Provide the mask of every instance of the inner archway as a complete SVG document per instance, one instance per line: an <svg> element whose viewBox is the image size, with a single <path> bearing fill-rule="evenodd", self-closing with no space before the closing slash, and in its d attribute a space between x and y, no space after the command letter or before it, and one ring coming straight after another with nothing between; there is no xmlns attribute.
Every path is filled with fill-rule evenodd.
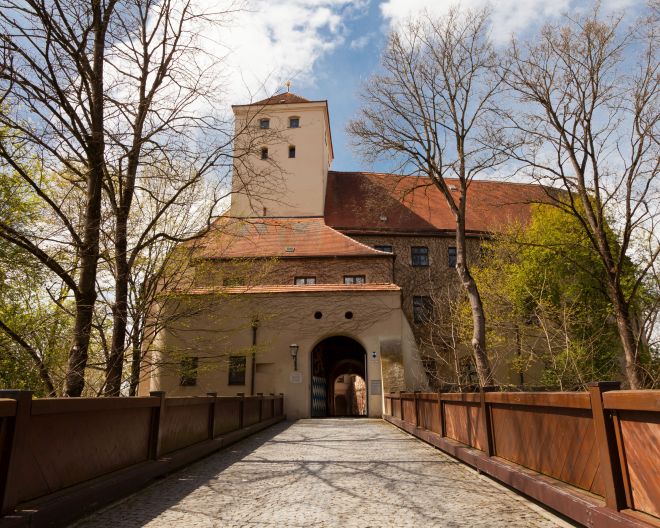
<svg viewBox="0 0 660 528"><path fill-rule="evenodd" d="M344 336L334 336L325 339L316 345L312 352L312 377L311 394L312 406L311 413L313 417L341 416L365 416L369 413L367 408L366 365L366 351L356 340Z"/></svg>

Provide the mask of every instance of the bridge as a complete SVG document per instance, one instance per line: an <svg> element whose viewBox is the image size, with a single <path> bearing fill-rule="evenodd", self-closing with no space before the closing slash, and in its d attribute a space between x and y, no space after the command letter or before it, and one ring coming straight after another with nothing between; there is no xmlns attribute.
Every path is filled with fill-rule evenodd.
<svg viewBox="0 0 660 528"><path fill-rule="evenodd" d="M595 384L588 393L394 393L386 395L384 419L314 419L286 422L283 395L168 398L161 392L145 398L33 399L28 391L0 391L0 526L64 526L77 522L80 527L123 526L500 526L551 527L568 525L638 527L660 526L660 391L620 391L610 384Z"/></svg>

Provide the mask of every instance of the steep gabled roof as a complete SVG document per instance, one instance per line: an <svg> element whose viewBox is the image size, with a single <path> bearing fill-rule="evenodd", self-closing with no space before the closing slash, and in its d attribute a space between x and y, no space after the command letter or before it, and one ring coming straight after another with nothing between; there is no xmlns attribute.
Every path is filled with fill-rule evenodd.
<svg viewBox="0 0 660 528"><path fill-rule="evenodd" d="M403 177L391 174L359 172L341 172L329 171L325 207L325 220L328 225L347 233L388 232L404 232L409 233L422 232L455 231L454 218L441 192L428 178L416 177ZM496 232L512 222L527 223L531 215L531 203L548 202L547 188L537 185L477 180L473 180L468 189L468 203L466 225L467 231L475 233ZM458 183L448 182L458 188Z"/></svg>
<svg viewBox="0 0 660 528"><path fill-rule="evenodd" d="M239 219L224 217L214 223L209 232L189 245L193 250L196 257L203 258L280 257L278 258L348 256L352 257L367 256L392 257L389 253L379 251L354 240L326 225L321 217L305 218L255 218Z"/></svg>

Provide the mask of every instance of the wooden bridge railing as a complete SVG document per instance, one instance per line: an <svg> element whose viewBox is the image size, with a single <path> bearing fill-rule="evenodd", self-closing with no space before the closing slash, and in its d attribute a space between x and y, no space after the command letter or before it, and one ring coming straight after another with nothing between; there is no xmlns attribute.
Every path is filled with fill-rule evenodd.
<svg viewBox="0 0 660 528"><path fill-rule="evenodd" d="M384 418L392 423L583 524L589 526L660 526L660 391L619 391L617 383L597 383L584 393L510 393L485 391L476 393L391 393L385 395Z"/></svg>
<svg viewBox="0 0 660 528"><path fill-rule="evenodd" d="M203 397L165 397L165 393L153 392L150 397L114 398L67 398L33 399L30 391L0 391L0 527L9 526L62 524L89 510L137 490L154 478L189 463L271 424L283 419L283 395L220 397L213 394Z"/></svg>

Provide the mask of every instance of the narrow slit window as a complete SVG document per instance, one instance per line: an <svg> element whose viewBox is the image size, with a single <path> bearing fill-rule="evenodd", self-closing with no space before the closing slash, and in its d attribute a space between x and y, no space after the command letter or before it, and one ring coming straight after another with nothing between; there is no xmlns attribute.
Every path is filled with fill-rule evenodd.
<svg viewBox="0 0 660 528"><path fill-rule="evenodd" d="M291 158L295 158L296 156L296 147L294 146L289 146L289 153L288 157Z"/></svg>
<svg viewBox="0 0 660 528"><path fill-rule="evenodd" d="M268 148L264 147L261 150L261 159L264 160L268 159Z"/></svg>
<svg viewBox="0 0 660 528"><path fill-rule="evenodd" d="M457 264L457 251L456 247L448 247L448 266L452 268L455 268Z"/></svg>

